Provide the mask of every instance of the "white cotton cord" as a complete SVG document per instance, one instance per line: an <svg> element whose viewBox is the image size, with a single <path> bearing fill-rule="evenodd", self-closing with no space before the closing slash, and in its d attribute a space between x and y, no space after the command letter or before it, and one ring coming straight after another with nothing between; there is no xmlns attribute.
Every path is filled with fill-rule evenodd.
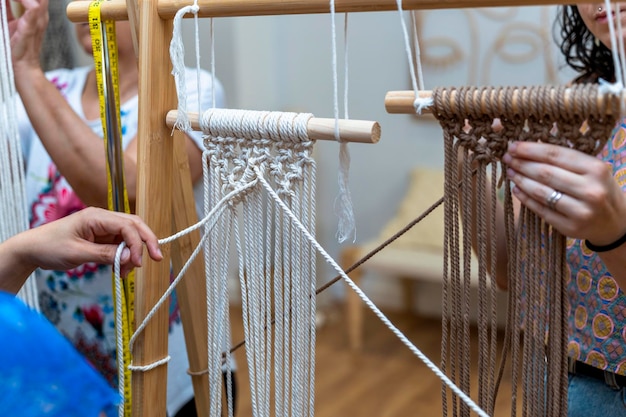
<svg viewBox="0 0 626 417"><path fill-rule="evenodd" d="M215 334L218 333L219 315L218 307L220 294L218 289L221 283L220 270L220 265L225 262L217 240L223 233L225 219L220 215L220 221L210 230L205 227L205 234L208 239L204 246L205 267L206 271L207 319L207 360L209 375L209 393L210 417L220 417L222 413L220 408L222 387L221 372L221 343L215 343L218 339ZM219 162L224 160L222 147L214 147L211 152L207 152L206 167L205 171L208 175L205 181L205 212L211 210L211 201L219 201L224 188L224 184L221 174L222 169Z"/></svg>
<svg viewBox="0 0 626 417"><path fill-rule="evenodd" d="M333 103L335 122L335 140L340 143L338 183L338 195L335 201L335 210L338 217L338 228L336 237L339 243L342 243L350 238L354 242L356 238L354 210L349 185L350 156L347 142L340 137L339 128L338 74L336 30L335 7L335 0L330 0L331 31L332 37L332 58L333 80ZM345 59L345 69L344 74L345 78L344 99L344 106L347 115L347 98L348 94L347 89L348 76L347 41L347 13L346 16L344 29Z"/></svg>
<svg viewBox="0 0 626 417"><path fill-rule="evenodd" d="M338 66L337 59L336 31L335 12L335 0L330 0L331 33L331 38L332 42L331 45L332 49L331 51L332 55L331 59L332 65L333 87L333 112L336 122L339 118L338 85L338 77L337 70ZM335 136L336 140L339 140L339 130L337 122L335 128Z"/></svg>
<svg viewBox="0 0 626 417"><path fill-rule="evenodd" d="M608 0L604 1L608 22L612 57L614 66L614 83L610 83L603 79L599 79L600 88L598 92L621 96L624 90L626 83L626 68L624 62L624 45L622 36L617 37L615 25L615 20L617 20L618 33L622 33L620 19L615 19L615 14L611 7L612 3ZM624 104L620 99L620 117L626 113ZM618 4L616 11L619 16L620 9Z"/></svg>
<svg viewBox="0 0 626 417"><path fill-rule="evenodd" d="M228 325L228 267L230 243L234 220L234 212L230 203L225 216L220 216L215 228L209 231L210 238L208 246L214 265L210 291L212 304L207 304L212 311L212 319L209 323L209 334L212 341L212 346L209 357L209 374L211 378L209 382L212 386L211 395L211 403L217 417L220 408L224 382L223 374L225 359L224 350L228 351L225 341L229 340ZM254 192L246 194L248 199ZM215 191L222 192L221 188Z"/></svg>
<svg viewBox="0 0 626 417"><path fill-rule="evenodd" d="M613 83L607 81L599 77L598 83L599 82L598 92L602 94L610 94L619 95L622 91L624 87L621 81Z"/></svg>
<svg viewBox="0 0 626 417"><path fill-rule="evenodd" d="M212 107L215 108L216 106L215 76L216 72L215 46L214 25L214 18L210 18L210 25L211 47L211 75L213 83L212 84L211 95L212 93Z"/></svg>
<svg viewBox="0 0 626 417"><path fill-rule="evenodd" d="M616 31L621 36L617 36L617 47L619 52L618 56L620 60L620 67L622 70L622 80L621 78L622 85L626 85L626 63L624 53L624 37L622 34L622 23L621 14L619 13L620 7L620 3L615 3L615 8L618 12L615 20L617 24Z"/></svg>
<svg viewBox="0 0 626 417"><path fill-rule="evenodd" d="M0 9L0 34L2 38L0 44L0 56L5 58L0 65L0 124L2 128L0 135L0 241L4 241L10 237L29 228L28 217L28 207L26 199L22 147L17 125L17 109L18 98L15 87L11 55L10 36L8 26L8 17L7 2L2 2ZM16 296L33 310L40 311L35 276L34 272L26 281Z"/></svg>
<svg viewBox="0 0 626 417"><path fill-rule="evenodd" d="M396 0L399 15L404 39L407 58L409 65L409 69L411 81L415 96L414 106L417 114L421 114L424 108L432 105L432 98L420 98L420 90L415 72L415 68L413 54L411 49L409 36L404 17L404 11L402 5L402 0ZM421 63L418 67L421 73ZM418 39L414 44L418 45ZM422 75L419 80L423 80ZM415 59L419 59L418 55ZM414 37L417 37L416 32Z"/></svg>
<svg viewBox="0 0 626 417"><path fill-rule="evenodd" d="M427 98L419 97L419 91L423 91L425 89L423 71L421 61L421 52L417 28L417 21L416 14L419 11L413 10L411 14L414 50L415 50L415 60L414 64L417 72L417 91L413 105L417 114L421 114L424 109L433 105L433 101L432 98Z"/></svg>
<svg viewBox="0 0 626 417"><path fill-rule="evenodd" d="M417 29L417 20L416 15L419 11L413 10L411 12L412 29L413 37L413 42L415 53L415 60L414 64L417 72L417 83L418 89L423 91L425 89L424 82L423 72L421 62L421 51L419 43L419 39Z"/></svg>
<svg viewBox="0 0 626 417"><path fill-rule="evenodd" d="M200 45L199 22L198 9L199 11L198 0L194 0L194 6L198 8L194 14L194 25L195 43L194 41L195 48L196 68L197 88L198 92L197 97L197 112L200 113L202 112L202 102L201 93L203 90L201 83L201 64ZM211 85L212 94L214 89L215 84L214 81ZM214 98L212 102L213 107L215 107L215 103ZM213 72L212 75L213 78Z"/></svg>
<svg viewBox="0 0 626 417"><path fill-rule="evenodd" d="M346 283L351 287L370 309L398 338L414 354L460 398L471 409L477 414L482 417L489 417L487 413L480 408L470 397L461 390L431 361L399 330L348 276L332 257L330 256L285 204L256 167L254 169L261 184L267 191L269 195L278 205L323 257L341 276Z"/></svg>
<svg viewBox="0 0 626 417"><path fill-rule="evenodd" d="M238 189L232 191L222 198L216 205L202 220L191 226L167 238L159 239L159 245L167 244L205 225L210 221L215 221L209 225L211 226L215 224L216 219L220 218L227 207L226 203L256 185L256 181L248 184ZM197 256L206 240L210 230L208 228L203 235L200 242L196 247L176 278L172 282L168 288L146 316L142 322L137 328L131 338L129 343L131 350L137 337L143 330L154 315L171 294Z"/></svg>
<svg viewBox="0 0 626 417"><path fill-rule="evenodd" d="M263 415L267 416L271 415L271 363L273 350L272 349L272 338L267 336L265 346L266 356L265 361L267 365L265 369L264 380L264 384L265 390L263 391L261 400L263 405ZM268 200L264 198L265 217L265 230L266 248L279 247L276 245L272 246L272 239L276 239L280 232L274 229L272 219L275 219L274 205ZM267 297L272 297L274 286L279 284L275 280L276 271L269 267L267 275L268 279L265 280L265 293ZM268 249L265 254L265 265L273 265L275 269L278 264L272 261L274 254ZM264 325L268 329L272 327L272 314L266 314Z"/></svg>
<svg viewBox="0 0 626 417"><path fill-rule="evenodd" d="M170 44L170 57L173 68L172 71L175 81L178 99L177 118L174 124L174 129L178 129L185 132L190 132L192 129L188 114L187 105L187 93L185 73L186 70L184 61L185 51L182 36L182 21L185 14L189 13L193 13L197 16L199 8L196 0L193 5L186 6L178 10L173 20L173 35Z"/></svg>
<svg viewBox="0 0 626 417"><path fill-rule="evenodd" d="M203 112L199 120L200 129L214 140L218 138L231 138L236 137L249 138L258 136L260 131L267 132L267 139L278 142L283 140L307 142L311 140L306 132L309 120L314 116L310 113L276 112L213 108ZM305 132L304 135L293 136L293 131Z"/></svg>
<svg viewBox="0 0 626 417"><path fill-rule="evenodd" d="M618 45L615 27L615 20L614 22L615 15L612 10L611 3L609 0L605 0L605 7L607 15L611 45L611 49L614 66L615 74L615 79L616 83L621 83L621 85L624 85L624 73L619 56Z"/></svg>
<svg viewBox="0 0 626 417"><path fill-rule="evenodd" d="M122 289L121 266L121 256L123 251L126 246L126 242L121 242L118 246L114 261L114 282L115 300L116 304L115 309L116 349L118 372L118 393L121 399L118 409L118 417L124 417L125 384L126 386L125 376L124 361L118 359L124 357L123 328L121 324L123 320L122 313L123 306L122 303ZM129 364L128 369L132 371L148 371L169 362L171 356L167 355L166 357L145 366L136 366Z"/></svg>
<svg viewBox="0 0 626 417"><path fill-rule="evenodd" d="M181 270L176 278L146 316L143 321L136 329L129 342L129 348L131 352L137 337L145 328L158 309L162 306L174 290L204 245L208 232L205 232L201 240ZM123 357L122 297L121 268L121 255L123 250L126 246L125 242L121 242L117 249L114 264L114 283L116 299L116 346L118 358ZM239 194L255 186L255 182L235 190L228 194L216 205L212 211L199 222L170 237L158 240L159 245L163 245L179 238L203 226L212 221L209 225L208 231L214 225L217 218L221 217L224 210L227 207L225 203ZM170 356L167 357L147 365L129 365L128 369L135 371L148 371L169 362ZM124 366L123 361L118 361L118 390L121 398L124 398L125 381L124 380ZM119 406L120 416L123 416L123 407Z"/></svg>
<svg viewBox="0 0 626 417"><path fill-rule="evenodd" d="M348 105L349 103L349 44L348 40L349 14L345 12L344 17L344 95L343 99L344 107L344 118L349 119Z"/></svg>
<svg viewBox="0 0 626 417"><path fill-rule="evenodd" d="M124 417L124 408L123 404L125 399L125 377L124 360L123 323L122 311L123 307L122 302L122 281L120 268L121 266L121 256L123 251L126 246L126 242L121 242L118 246L115 257L114 264L114 280L115 302L116 303L115 310L116 347L116 351L118 371L118 392L121 398L121 402L118 407L118 417Z"/></svg>
<svg viewBox="0 0 626 417"><path fill-rule="evenodd" d="M230 247L228 235L234 228L242 303L242 312L253 415L263 417L272 415L312 416L314 397L314 357L314 331L315 309L310 288L315 288L314 275L315 251L299 233L294 235L295 227L258 188L245 193L245 198L230 199L230 213L235 213L241 202L241 222L229 217L230 224L223 218L215 228L205 246L205 261L212 266L207 269L207 303L213 306L207 316L211 350L216 347L214 341L221 338L222 307L227 297L225 291L228 259L223 248ZM228 190L252 181L258 186L257 172L267 173L280 193L306 224L314 223L314 185L314 161L311 154L314 143L308 136L308 123L312 115L304 113L266 112L225 109L209 109L201 114L200 125L205 137L205 158L212 170L203 167L205 186L205 207ZM220 391L211 388L211 407L219 407ZM209 377L212 384L215 367L209 366ZM277 320L271 333L266 331L272 324L272 316ZM220 351L210 351L209 363ZM215 381L215 386L221 386L222 381Z"/></svg>
<svg viewBox="0 0 626 417"><path fill-rule="evenodd" d="M137 365L132 365L132 364L128 366L128 369L132 371L139 371L146 372L168 363L171 359L170 355L167 355L167 356L148 365L141 366Z"/></svg>
<svg viewBox="0 0 626 417"><path fill-rule="evenodd" d="M271 273L271 265L262 263L266 259L262 252L266 247L262 224L264 217L261 211L262 201L260 192L254 192L248 198L242 208L243 240L245 250L239 253L245 273L240 275L240 279L246 277L241 283L242 295L246 294L246 316L248 323L246 335L247 353L249 364L251 393L252 391L255 401L256 416L262 417L269 416L269 410L263 402L267 394L268 390L266 375L267 357L265 350L267 346L267 338L272 333L265 330L265 318L271 315L267 303L269 299L264 293L265 283Z"/></svg>

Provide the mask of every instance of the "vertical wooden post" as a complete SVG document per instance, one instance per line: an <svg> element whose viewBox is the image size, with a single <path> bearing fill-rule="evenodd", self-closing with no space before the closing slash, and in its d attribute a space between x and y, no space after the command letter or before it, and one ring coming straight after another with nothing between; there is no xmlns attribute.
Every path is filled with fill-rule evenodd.
<svg viewBox="0 0 626 417"><path fill-rule="evenodd" d="M126 6L128 15L128 19L131 27L131 33L134 49L138 59L139 43L139 12L137 0L126 0Z"/></svg>
<svg viewBox="0 0 626 417"><path fill-rule="evenodd" d="M191 376L194 390L197 414L204 416L209 414L209 390L208 373L201 373L208 369L208 348L207 343L208 331L206 321L207 312L204 260L202 253L188 269L186 276L180 281L177 292L190 369L198 374ZM195 203L188 159L185 146L185 136L177 131L173 137L167 136L166 140L172 140L173 154L171 169L172 209L172 233L182 230L191 225L196 223L198 219L195 207ZM177 275L200 241L200 235L197 231L179 239L173 243L171 257L174 271ZM157 392L146 391L150 387L143 381L133 386L133 395L136 400L133 412L137 415L151 415L138 410L145 410L144 401L138 399L150 398L168 387L166 379L160 379L160 384L165 388L159 387ZM140 47L139 8L136 0L126 0L133 41L138 59ZM168 59L167 71L160 71L167 76L165 82L173 80L169 75L170 64ZM164 33L164 42L169 46L170 33ZM151 76L140 70L139 76L151 80ZM160 88L155 88L147 94L159 94ZM148 194L141 197L146 200L146 208L151 198ZM176 102L171 102L166 111L175 107ZM147 107L142 107L140 97L140 115ZM151 205L157 212L161 209ZM143 48L151 48L143 43ZM167 327L164 332L167 338Z"/></svg>
<svg viewBox="0 0 626 417"><path fill-rule="evenodd" d="M189 266L184 277L177 287L177 293L190 368L195 397L195 402L198 416L208 416L210 412L209 389L208 366L208 333L206 287L204 253L201 251L193 263ZM175 232L185 229L198 221L189 166L189 162L185 147L185 138L183 133L176 131L173 138L175 150L174 155L173 227ZM200 241L200 232L197 230L192 233L181 237L174 242L172 248L172 261L174 270L177 274L182 268Z"/></svg>
<svg viewBox="0 0 626 417"><path fill-rule="evenodd" d="M171 65L168 52L173 22L160 19L157 9L157 0L139 0L139 33L146 36L139 36L138 60L139 74L138 166L136 211L159 237L169 236L172 229L172 202L173 142L170 131L165 122L167 110L175 107L176 97L174 80L169 75ZM148 371L137 371L132 374L133 417L166 417L166 396L167 366L163 365ZM153 262L144 254L144 267L137 270L135 309L136 323L140 323L169 286L170 258L169 248L165 248L163 262ZM168 356L168 306L159 310L136 340L132 354L134 365L149 365Z"/></svg>
<svg viewBox="0 0 626 417"><path fill-rule="evenodd" d="M348 340L351 349L358 351L362 349L363 341L363 308L361 300L357 294L350 288L346 286L346 313L348 328ZM344 270L356 263L360 257L360 252L358 246L347 246L341 250L341 265ZM356 269L348 275L357 286L361 286L362 270Z"/></svg>

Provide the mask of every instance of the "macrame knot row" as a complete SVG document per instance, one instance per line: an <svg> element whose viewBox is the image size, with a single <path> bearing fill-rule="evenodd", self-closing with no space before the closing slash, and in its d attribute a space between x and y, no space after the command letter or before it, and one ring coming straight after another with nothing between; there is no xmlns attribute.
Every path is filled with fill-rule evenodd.
<svg viewBox="0 0 626 417"><path fill-rule="evenodd" d="M229 109L210 109L203 113L200 119L200 127L205 135L204 143L214 167L219 167L220 176L222 183L222 192L226 193L243 186L256 179L255 167L262 173L267 173L277 186L276 193L283 197L293 195L293 186L302 181L304 169L313 165L312 150L315 142L308 137L308 122L314 115L306 113L256 111ZM238 197L245 198L245 192Z"/></svg>
<svg viewBox="0 0 626 417"><path fill-rule="evenodd" d="M488 162L499 160L506 151L509 141L539 141L572 148L590 154L596 154L604 147L614 127L616 117L619 113L619 101L616 96L600 92L597 85L575 85L571 87L559 86L511 87L482 87L438 88L433 91L433 113L444 129L474 154L474 158Z"/></svg>

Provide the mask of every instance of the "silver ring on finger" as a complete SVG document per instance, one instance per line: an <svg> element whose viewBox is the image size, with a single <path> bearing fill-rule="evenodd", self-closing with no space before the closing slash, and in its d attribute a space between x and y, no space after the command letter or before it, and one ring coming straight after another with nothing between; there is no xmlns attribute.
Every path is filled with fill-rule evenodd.
<svg viewBox="0 0 626 417"><path fill-rule="evenodd" d="M556 205L563 195L560 191L556 190L555 190L547 197L546 202L547 207L552 210L556 210Z"/></svg>

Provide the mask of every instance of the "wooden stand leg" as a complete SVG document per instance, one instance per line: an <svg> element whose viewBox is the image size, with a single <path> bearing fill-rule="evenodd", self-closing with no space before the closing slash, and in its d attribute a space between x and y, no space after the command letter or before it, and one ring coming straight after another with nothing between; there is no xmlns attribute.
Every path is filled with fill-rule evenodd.
<svg viewBox="0 0 626 417"><path fill-rule="evenodd" d="M176 101L175 85L169 74L162 70L170 66L169 57L166 53L173 28L173 22L160 20L156 0L139 2L140 22L139 32L150 35L140 37L139 60L139 104L138 133L136 214L148 224L159 238L170 235L172 228L172 156L173 150L171 132L165 122L165 113ZM132 417L166 417L166 396L167 366L161 365L152 369L132 372ZM138 269L136 277L135 308L135 327L143 320L169 286L170 259L169 248L165 246L163 262L152 262L144 252L144 266ZM151 319L143 331L138 335L132 352L134 365L142 366L152 365L168 356L168 308L166 303Z"/></svg>
<svg viewBox="0 0 626 417"><path fill-rule="evenodd" d="M363 319L362 300L358 296L351 288L347 288L346 299L346 313L348 328L349 346L354 350L361 350L362 346L363 332ZM359 247L355 246L347 246L341 252L341 263L344 270L352 265L359 259L360 255ZM360 286L362 274L360 270L358 269L348 275L357 286Z"/></svg>
<svg viewBox="0 0 626 417"><path fill-rule="evenodd" d="M209 396L208 363L208 338L205 270L203 252L201 252L190 266L176 289L185 339L195 397L196 408L199 416L208 416L210 411ZM198 222L187 154L185 148L185 138L183 134L177 131L172 139L174 144L173 195L173 233L180 231ZM183 267L200 241L200 234L197 230L178 239L173 243L171 256L173 268L176 275Z"/></svg>

